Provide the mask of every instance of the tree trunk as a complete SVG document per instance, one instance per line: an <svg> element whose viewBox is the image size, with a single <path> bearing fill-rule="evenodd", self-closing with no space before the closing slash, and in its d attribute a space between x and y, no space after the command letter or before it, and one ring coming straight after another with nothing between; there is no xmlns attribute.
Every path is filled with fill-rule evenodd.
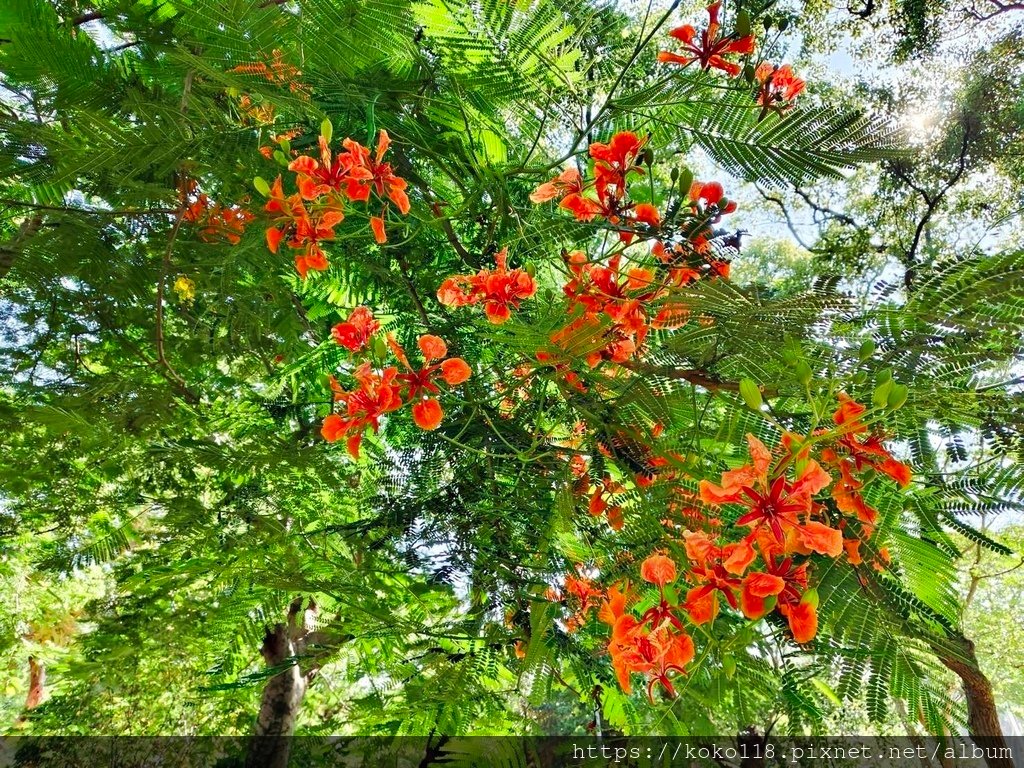
<svg viewBox="0 0 1024 768"><path fill-rule="evenodd" d="M1011 753L1001 729L991 683L978 667L974 644L969 638L958 635L951 638L960 652L955 655L950 654L947 649L935 648L941 662L959 677L963 685L968 707L968 730L970 738L985 751L985 762L989 768L1015 768Z"/></svg>
<svg viewBox="0 0 1024 768"><path fill-rule="evenodd" d="M35 235L43 224L43 217L37 213L25 218L13 239L5 243L0 243L0 279L4 278L11 269L28 240Z"/></svg>
<svg viewBox="0 0 1024 768"><path fill-rule="evenodd" d="M18 724L24 724L27 719L27 712L39 706L45 698L45 685L46 677L45 666L37 660L33 655L28 658L29 668L29 687L22 714L17 719Z"/></svg>
<svg viewBox="0 0 1024 768"><path fill-rule="evenodd" d="M751 725L737 735L737 741L741 756L740 763L740 768L763 768L766 764L766 746L771 727L766 730L765 734L761 735L755 726Z"/></svg>
<svg viewBox="0 0 1024 768"><path fill-rule="evenodd" d="M304 671L299 658L304 654L313 634L317 607L311 598L304 612L302 608L302 598L297 598L290 605L287 623L279 623L266 632L261 652L268 667L288 666L269 679L264 688L257 720L246 757L245 768L287 768L292 739L298 714L310 680L315 676L318 667L310 664Z"/></svg>
<svg viewBox="0 0 1024 768"><path fill-rule="evenodd" d="M24 707L26 711L33 709L41 704L45 696L45 689L46 675L45 666L34 657L29 656L29 676L30 684Z"/></svg>

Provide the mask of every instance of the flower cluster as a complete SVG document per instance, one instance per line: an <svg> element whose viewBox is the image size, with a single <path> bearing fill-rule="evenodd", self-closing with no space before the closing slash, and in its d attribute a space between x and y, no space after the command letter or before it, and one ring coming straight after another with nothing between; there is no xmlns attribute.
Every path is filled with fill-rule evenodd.
<svg viewBox="0 0 1024 768"><path fill-rule="evenodd" d="M549 588L545 597L550 601L562 603L569 613L563 621L567 631L573 633L587 623L593 610L599 607L604 594L603 590L596 586L583 572L584 568L577 568L577 574L569 574L564 577L562 589Z"/></svg>
<svg viewBox="0 0 1024 768"><path fill-rule="evenodd" d="M382 417L407 405L411 406L413 422L421 429L432 430L439 426L443 418L443 410L436 396L440 394L439 379L451 388L464 383L471 375L471 367L460 357L448 357L447 345L439 337L427 334L419 337L418 344L424 363L417 368L413 366L403 348L388 334L387 343L401 367L390 366L376 372L368 361L359 364L352 373L356 386L347 392L333 376L330 380L334 401L344 403L344 412L327 415L320 433L329 443L344 439L350 455L358 459L361 442L367 428L377 432ZM366 307L357 307L346 321L335 326L331 333L336 342L355 354L365 350L370 339L381 327Z"/></svg>
<svg viewBox="0 0 1024 768"><path fill-rule="evenodd" d="M756 102L763 108L759 119L764 119L771 110L780 115L791 108L795 99L805 89L805 81L795 75L790 64L778 67L768 62L763 62L755 69L754 78L758 84L758 90L756 96Z"/></svg>
<svg viewBox="0 0 1024 768"><path fill-rule="evenodd" d="M722 3L718 2L707 7L709 22L707 28L699 34L693 26L687 24L674 29L668 34L681 43L682 54L666 51L659 52L658 57L659 62L679 64L684 67L697 62L702 69L716 69L734 77L742 72L742 65L725 57L733 54L743 56L752 54L756 45L753 34L740 35L736 34L726 35L722 33L719 17Z"/></svg>
<svg viewBox="0 0 1024 768"><path fill-rule="evenodd" d="M591 368L606 360L622 364L635 357L651 328L677 328L688 320L685 307L671 298L671 289L703 277L728 277L728 264L711 244L716 235L712 226L737 208L717 182L689 182L664 217L654 204L632 200L628 184L631 175L644 174L638 159L651 163L654 155L644 148L646 141L629 132L619 132L606 143L591 143L589 153L593 160L594 178L588 182L573 168L540 185L530 197L536 203L557 200L580 221L603 219L617 231L623 248L642 242L651 242L652 268L623 266L623 250L614 251L605 263L591 261L581 250L562 254L571 278L563 288L572 308L583 312L550 338L559 356L583 357ZM539 358L544 363L552 362L552 353L543 352Z"/></svg>
<svg viewBox="0 0 1024 768"><path fill-rule="evenodd" d="M785 621L795 643L809 643L817 634L819 596L812 577L815 560L845 558L853 567L864 564L860 546L873 536L876 515L860 494L868 473L881 473L903 486L910 482L912 472L882 445L882 437L865 423L867 408L843 394L832 419L833 426L804 436L786 432L772 449L753 435L746 435L750 462L722 473L718 482L701 480L696 496L684 491L680 503L686 507L682 525L666 520L670 538L685 554L685 567L664 551L655 552L641 563L640 579L659 588L656 604L632 594L628 583L611 586L606 592L591 586L603 599L598 617L612 628L607 648L622 689L629 693L632 674L646 674L649 696L659 685L669 697L674 695L673 679L693 657L693 642L686 630L686 623L699 626L713 621L724 607L754 621L776 612ZM616 519L615 528L621 528L622 511L613 498L626 488L606 474L597 485L582 484L590 513ZM889 561L885 547L872 547L873 566L881 569ZM572 473L588 481L586 462L582 458ZM650 605L639 618L627 609L631 603ZM656 474L637 480L637 487L646 487L658 478ZM648 464L653 468L669 465L652 453ZM587 611L574 613L575 624L586 620ZM672 468L664 475L674 482L679 471ZM666 586L678 583L678 596Z"/></svg>
<svg viewBox="0 0 1024 768"><path fill-rule="evenodd" d="M685 672L685 667L695 656L694 642L675 613L664 588L677 580L677 566L671 558L661 553L654 553L642 562L640 570L641 579L659 588L659 600L638 619L626 608L630 597L628 585L624 590L614 586L609 589L599 612L599 618L612 628L608 648L613 669L624 692L631 693L631 679L634 674L644 674L647 680L647 694L652 703L655 688L660 685L668 697L674 698L676 694L673 678Z"/></svg>
<svg viewBox="0 0 1024 768"><path fill-rule="evenodd" d="M332 338L340 345L352 353L357 353L366 349L371 337L381 328L380 324L374 317L371 310L363 306L359 306L352 311L346 321L332 327Z"/></svg>
<svg viewBox="0 0 1024 768"><path fill-rule="evenodd" d="M283 51L274 49L269 60L246 62L227 71L231 73L247 75L260 78L278 86L288 86L289 91L304 99L309 99L310 87L301 81L301 70L286 62ZM253 123L257 125L272 125L275 119L276 110L274 104L257 96L253 97L246 93L239 94L236 88L228 88L228 96L238 97L238 107L241 114L243 123Z"/></svg>
<svg viewBox="0 0 1024 768"><path fill-rule="evenodd" d="M299 79L302 74L300 70L286 61L283 52L279 49L274 49L269 60L243 63L229 70L228 72L256 76L278 85L287 85L294 91L299 90L303 87Z"/></svg>
<svg viewBox="0 0 1024 768"><path fill-rule="evenodd" d="M620 132L613 135L608 143L594 142L589 146L589 154L594 162L594 178L586 182L576 169L567 169L550 181L542 184L530 195L531 202L537 204L558 199L560 207L571 212L578 221L589 222L599 217L620 229L620 236L626 243L633 237L629 225L634 222L658 223L652 219L658 216L651 205L639 206L629 201L627 193L627 182L630 175L643 175L644 171L639 162L647 139L642 139L632 132ZM586 194L593 189L594 196Z"/></svg>
<svg viewBox="0 0 1024 768"><path fill-rule="evenodd" d="M894 459L882 444L882 436L876 433L870 433L869 429L861 420L867 408L841 393L839 408L832 417L842 435L833 445L822 450L821 457L825 463L839 472L840 478L832 490L832 496L839 510L845 513L855 515L865 527L874 525L878 514L865 501L861 493L865 481L859 477L866 470L874 470L890 477L902 487L907 486L912 478L909 466Z"/></svg>
<svg viewBox="0 0 1024 768"><path fill-rule="evenodd" d="M437 297L442 306L459 307L482 303L485 315L491 323L502 324L510 318L512 309L518 310L521 302L534 296L536 292L536 283L532 275L520 268L509 270L507 266L507 249L503 249L495 255L496 269L481 269L476 275L455 275L444 280L437 292Z"/></svg>
<svg viewBox="0 0 1024 768"><path fill-rule="evenodd" d="M716 2L706 8L709 18L708 26L701 33L689 23L674 29L668 34L680 43L680 52L662 51L657 55L660 62L680 65L684 68L695 63L703 70L716 69L734 78L744 72L743 64L728 57L735 56L741 57L753 54L755 49L755 38L749 31L749 18L740 12L737 27L744 26L743 32L737 31L729 35L723 34L719 18L722 3ZM748 82L757 82L755 101L763 108L758 120L763 120L770 111L780 115L793 106L794 99L804 90L805 81L795 75L790 65L779 66L764 61L755 68L748 64L745 76Z"/></svg>
<svg viewBox="0 0 1024 768"><path fill-rule="evenodd" d="M404 216L410 209L405 180L395 175L389 163L382 161L391 142L386 131L381 130L375 152L347 137L342 144L344 151L334 155L330 147L331 133L330 123L325 121L319 139L319 157L301 155L288 163L288 170L294 172L297 193L285 197L281 176L270 186L257 184L268 198L264 210L271 216L272 224L266 231L267 245L276 254L282 241L298 252L295 257L296 267L304 279L309 270L326 270L329 265L320 243L335 239L334 229L344 218L345 201L370 203L372 195L381 205L379 214L370 216L371 229L378 244L386 242L385 219L392 202Z"/></svg>
<svg viewBox="0 0 1024 768"><path fill-rule="evenodd" d="M242 206L236 204L227 206L212 200L204 193L198 191L198 185L194 179L187 179L182 185L180 192L182 207L182 221L196 226L199 238L206 242L223 240L233 245L239 243L247 225L256 217Z"/></svg>

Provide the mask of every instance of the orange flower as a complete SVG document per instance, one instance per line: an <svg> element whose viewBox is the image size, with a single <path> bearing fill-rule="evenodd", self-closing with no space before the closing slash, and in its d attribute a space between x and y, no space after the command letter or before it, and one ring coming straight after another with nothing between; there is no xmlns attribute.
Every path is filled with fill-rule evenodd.
<svg viewBox="0 0 1024 768"><path fill-rule="evenodd" d="M861 542L860 539L843 539L843 545L847 553L847 557L851 565L860 565L863 561L859 550Z"/></svg>
<svg viewBox="0 0 1024 768"><path fill-rule="evenodd" d="M573 612L566 620L566 627L569 632L573 632L585 624L592 609L598 606L603 594L602 590L598 588L588 579L567 574L564 579L567 607ZM581 573L582 567L577 565L577 571Z"/></svg>
<svg viewBox="0 0 1024 768"><path fill-rule="evenodd" d="M718 182L706 182L694 181L691 185L688 195L691 207L703 214L711 216L711 221L716 222L721 219L721 215L733 213L738 207L735 201L728 201L724 206L719 205L725 196L723 186Z"/></svg>
<svg viewBox="0 0 1024 768"><path fill-rule="evenodd" d="M413 368L405 352L389 333L386 339L393 353L407 371L396 374L395 379L401 386L405 399L409 402L417 401L413 408L414 422L423 429L432 430L438 427L444 414L440 405L432 396L439 394L440 389L434 379L438 375L450 386L456 386L466 381L472 372L462 358L442 359L448 352L446 343L437 336L426 334L419 338L418 345L424 357L425 365L418 370Z"/></svg>
<svg viewBox="0 0 1024 768"><path fill-rule="evenodd" d="M530 196L531 202L538 203L561 198L560 207L571 212L578 221L588 222L599 216L616 226L624 219L631 220L634 204L627 201L626 187L629 174L644 174L638 161L647 138L642 139L632 132L624 131L613 135L608 143L594 142L589 146L589 154L594 160L594 182L585 182L576 169L568 169L555 178L540 185ZM651 223L653 209L648 204L641 212L639 220ZM623 242L629 243L635 234L630 230L620 228L619 233ZM595 190L596 200L584 194L591 188Z"/></svg>
<svg viewBox="0 0 1024 768"><path fill-rule="evenodd" d="M510 318L512 309L518 309L522 300L533 297L536 291L536 283L531 275L519 268L511 270L507 269L507 249L503 249L495 255L496 266L494 270L482 269L475 275L455 275L444 280L437 292L438 299L443 306L460 307L483 302L484 312L489 321L494 324L502 324Z"/></svg>
<svg viewBox="0 0 1024 768"><path fill-rule="evenodd" d="M536 204L549 201L559 197L564 197L571 194L581 194L584 188L582 179L578 170L574 168L569 168L550 181L542 184L529 196L530 201Z"/></svg>
<svg viewBox="0 0 1024 768"><path fill-rule="evenodd" d="M631 173L643 175L644 171L639 167L638 159L648 138L640 139L635 133L624 131L613 135L607 144L595 141L589 145L589 154L594 159L595 187L598 197L604 208L614 211L620 207L626 191L627 176Z"/></svg>
<svg viewBox="0 0 1024 768"><path fill-rule="evenodd" d="M659 52L658 57L659 62L680 64L684 67L696 62L705 70L712 68L721 70L732 76L738 75L742 70L740 64L728 60L724 57L729 54L750 55L754 50L755 43L753 35L739 37L735 35L722 35L718 16L721 9L721 2L708 6L709 24L705 31L699 35L692 25L684 25L672 30L669 35L682 43L683 55L665 51Z"/></svg>
<svg viewBox="0 0 1024 768"><path fill-rule="evenodd" d="M407 182L394 174L390 164L382 161L390 145L391 140L386 130L380 130L375 153L350 138L344 139L343 144L349 155L351 168L347 176L346 194L350 200L368 202L372 190L380 198L384 200L384 208L380 217L371 217L371 226L378 243L386 242L386 234L384 230L384 215L389 201L395 204L401 214L406 215L410 209L410 202L406 192Z"/></svg>
<svg viewBox="0 0 1024 768"><path fill-rule="evenodd" d="M641 203L636 206L633 212L635 220L649 225L656 228L660 223L660 214L654 206L648 203Z"/></svg>
<svg viewBox="0 0 1024 768"><path fill-rule="evenodd" d="M570 309L581 306L585 314L551 336L553 342L560 345L565 338L572 338L575 345L583 338L587 330L593 329L594 347L587 355L587 362L592 368L604 360L624 362L630 359L645 339L650 328L646 305L662 293L662 287L657 285L653 273L645 269L634 268L623 272L620 253L613 256L606 266L589 262L581 251L574 251L563 256L573 277L562 289L570 301ZM601 313L612 321L610 328L599 319ZM605 341L604 345L597 343L602 337Z"/></svg>
<svg viewBox="0 0 1024 768"><path fill-rule="evenodd" d="M626 591L620 590L617 586L613 586L608 589L605 600L601 604L598 614L598 619L610 626L614 626L618 620L624 613L627 600L627 596Z"/></svg>
<svg viewBox="0 0 1024 768"><path fill-rule="evenodd" d="M427 334L419 337L418 344L426 362L430 362L434 360L442 359L447 356L447 345L442 339L436 336Z"/></svg>
<svg viewBox="0 0 1024 768"><path fill-rule="evenodd" d="M672 675L683 674L685 666L695 657L695 648L691 637L683 631L676 631L664 624L649 630L642 624L638 624L632 616L624 615L616 622L609 648L612 664L621 688L628 695L631 691L631 674L642 673L648 676L647 694L652 704L654 688L660 685L671 699L676 696Z"/></svg>
<svg viewBox="0 0 1024 768"><path fill-rule="evenodd" d="M199 226L199 238L205 242L213 242L221 238L234 245L239 243L248 223L255 218L253 214L238 205L224 206L217 202L211 201L205 193L196 193L196 184L192 181L187 192L183 191L182 202L186 206L181 220Z"/></svg>
<svg viewBox="0 0 1024 768"><path fill-rule="evenodd" d="M676 563L666 555L656 553L649 556L642 562L640 571L642 579L659 587L663 587L676 579Z"/></svg>
<svg viewBox="0 0 1024 768"><path fill-rule="evenodd" d="M279 248L280 243L285 233L280 229L273 227L269 227L266 231L266 240L268 248L272 253L276 254Z"/></svg>
<svg viewBox="0 0 1024 768"><path fill-rule="evenodd" d="M305 208L298 202L301 212L295 223L292 236L288 242L289 247L296 249L304 249L303 253L295 255L296 267L301 277L305 280L310 269L322 271L327 269L329 265L325 255L320 246L321 242L334 239L334 227L343 220L344 214L339 210L328 209L313 217L306 213Z"/></svg>
<svg viewBox="0 0 1024 768"><path fill-rule="evenodd" d="M285 199L281 190L280 179L274 184L266 210L270 213L279 213L279 225L267 232L268 246L275 253L284 235L302 226L302 221L311 217L302 206L302 201L318 203L326 196L326 209L340 221L342 200L368 202L372 191L384 201L380 215L370 216L371 229L377 243L386 243L385 219L390 202L394 203L404 216L410 209L405 180L395 175L383 158L391 142L386 131L380 131L376 153L347 137L342 143L345 151L334 155L329 146L329 124L325 124L324 132L319 136L319 158L300 156L289 162L288 169L296 174L297 195ZM326 260L318 250L310 248L297 263L301 270L326 268ZM327 214L317 214L311 218L323 217ZM279 226L283 218L285 226ZM323 224L330 228L335 224Z"/></svg>
<svg viewBox="0 0 1024 768"><path fill-rule="evenodd" d="M320 156L319 161L309 156L300 156L289 163L288 170L296 173L296 184L303 200L312 201L325 194L340 195L352 171L353 159L350 153L339 153L336 157L332 156L328 140L324 135L320 135L318 141Z"/></svg>
<svg viewBox="0 0 1024 768"><path fill-rule="evenodd" d="M737 558L733 549L726 553L726 548L717 546L704 532L692 533L684 534L687 557L689 562L689 579L697 585L688 591L683 606L694 623L701 624L713 620L719 611L719 595L723 596L732 609L739 609L739 603L736 594L742 585L738 576L749 563L746 553Z"/></svg>
<svg viewBox="0 0 1024 768"><path fill-rule="evenodd" d="M792 108L794 99L805 89L805 81L795 75L790 65L777 67L767 62L762 62L755 71L755 79L760 85L756 97L757 103L762 106L760 120L767 116L769 111L774 111L780 115L786 110Z"/></svg>
<svg viewBox="0 0 1024 768"><path fill-rule="evenodd" d="M595 485L588 506L590 515L596 517L606 514L610 526L615 530L621 530L624 524L621 507L608 503L611 496L622 493L624 489L620 483L612 481L611 477L606 474L599 485Z"/></svg>
<svg viewBox="0 0 1024 768"><path fill-rule="evenodd" d="M472 371L469 365L461 358L452 358L443 361L441 364L441 373L442 377L448 385L453 386L459 385L470 378Z"/></svg>
<svg viewBox="0 0 1024 768"><path fill-rule="evenodd" d="M380 323L375 320L371 311L367 307L361 306L355 308L350 314L348 319L344 322L336 325L332 328L332 337L339 344L353 353L359 352L366 348L370 338L380 327Z"/></svg>
<svg viewBox="0 0 1024 768"><path fill-rule="evenodd" d="M867 426L861 423L860 417L866 410L864 406L854 401L842 392L839 397L840 405L832 418L840 429L841 435L835 445L837 451L847 454L858 472L865 467L871 467L895 480L902 487L906 487L911 482L912 474L910 467L896 460L882 444L882 437L876 433L864 436L868 431Z"/></svg>
<svg viewBox="0 0 1024 768"><path fill-rule="evenodd" d="M785 612L795 641L799 643L808 643L816 636L818 625L817 608L809 602L801 602L787 608Z"/></svg>
<svg viewBox="0 0 1024 768"><path fill-rule="evenodd" d="M328 442L334 442L342 437L348 437L347 447L353 458L358 458L362 436L367 426L377 432L380 417L401 407L402 403L398 387L393 383L398 372L396 368L388 368L381 374L373 373L368 363L362 363L353 374L358 384L357 388L349 392L344 391L332 377L331 383L335 401L345 402L346 415L332 414L326 418L321 433Z"/></svg>
<svg viewBox="0 0 1024 768"><path fill-rule="evenodd" d="M321 431L322 436L329 442L334 442L343 437L347 429L347 422L340 415L332 413L325 418Z"/></svg>
<svg viewBox="0 0 1024 768"><path fill-rule="evenodd" d="M440 424L442 420L443 414L442 408L437 400L432 398L426 398L414 404L412 408L412 412L414 423L422 429L429 431L437 428Z"/></svg>
<svg viewBox="0 0 1024 768"><path fill-rule="evenodd" d="M829 527L819 522L809 521L802 524L798 529L798 538L801 544L811 550L834 558L840 556L843 551L843 539L841 531Z"/></svg>
<svg viewBox="0 0 1024 768"><path fill-rule="evenodd" d="M769 598L775 598L775 606L785 616L790 607L800 602L808 584L807 563L796 565L791 557L779 559L765 552L765 570L761 572L751 572L744 580L741 593L741 610L746 617L752 620L758 619L765 615L770 609L766 602Z"/></svg>
<svg viewBox="0 0 1024 768"><path fill-rule="evenodd" d="M271 215L274 225L266 230L267 247L274 253L278 251L281 241L288 237L287 243L290 248L303 251L295 256L296 267L304 280L309 270L326 270L329 265L319 243L334 239L334 227L344 219L344 211L333 205L312 213L306 208L300 195L284 196L281 178L279 175L269 190L269 199L263 209Z"/></svg>
<svg viewBox="0 0 1024 768"><path fill-rule="evenodd" d="M297 81L301 74L300 70L284 61L284 53L278 49L273 49L269 63L261 61L257 62L247 62L233 68L228 72L254 75L259 76L273 83L280 84L288 84L293 91L301 88Z"/></svg>
<svg viewBox="0 0 1024 768"><path fill-rule="evenodd" d="M787 529L803 529L798 514L810 512L813 496L830 484L831 478L815 460L808 460L798 478L792 482L788 481L784 471L772 477L769 471L772 461L770 451L755 437L748 433L747 438L753 464L723 473L721 487L705 480L699 486L702 500L715 506L723 504L741 504L749 509L736 520L736 525L752 527L751 538L763 527L771 531L778 543L785 542ZM822 530L814 529L808 535L816 544L824 540Z"/></svg>

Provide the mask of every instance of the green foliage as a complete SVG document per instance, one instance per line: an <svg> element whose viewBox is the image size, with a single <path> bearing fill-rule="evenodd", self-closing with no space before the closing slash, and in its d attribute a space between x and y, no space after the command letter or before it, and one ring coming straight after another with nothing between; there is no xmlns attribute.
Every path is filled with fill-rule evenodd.
<svg viewBox="0 0 1024 768"><path fill-rule="evenodd" d="M91 631L68 630L46 648L56 683L26 727L38 733L246 733L262 686L281 668L264 666L257 655L267 627L282 621L295 595L312 596L321 607L313 656L320 666L300 725L305 732L379 735L578 731L599 716L612 731L712 735L780 717L789 733L824 731L836 702L862 702L872 722L885 722L898 699L937 733L961 717L935 661L963 629L956 567L963 541L1005 556L1009 550L972 518L1020 511L1022 432L1018 371L1024 322L1021 253L1018 248L906 262L917 271L902 295L899 281L877 285L870 301L799 251L760 240L744 251L723 246L738 279L700 281L677 291L692 320L677 330L652 331L649 349L628 378L601 366L577 371L587 392L572 391L551 365L524 383L518 373L566 322L561 249L601 250L611 231L528 202L528 194L567 162L586 167L585 145L626 127L648 135L659 156L702 151L740 178L778 187L839 178L864 163L909 163L893 124L865 109L811 96L789 112L760 120L749 88L692 68L667 72L652 56L674 16L635 18L587 3L432 0L305 0L300 4L111 0L86 21L72 4L14 0L1 12L0 255L0 448L8 459L0 474L4 593L31 581L31 602L3 615L5 662L16 671L26 622L44 636L77 610ZM636 581L636 563L664 538L668 491L632 483L654 424L664 427L664 450L678 453L685 491L742 462L747 432L772 440L826 424L840 391L866 403L887 380L885 429L918 478L907 492L882 479L868 492L893 562L879 571L821 560L821 632L814 646L796 646L778 615L755 625L730 612L705 628L679 700L651 706L620 691L603 653L608 631L594 622L574 633L545 592L578 565ZM184 221L179 194L186 176L218 202L258 208L255 194L284 169L259 148L311 152L326 117L334 135L371 143L380 128L391 133L394 170L410 182L411 214L388 220L390 243L372 244L364 208L351 206L330 247L331 270L301 282L284 256L268 253L256 223L234 244L208 240ZM424 331L442 336L475 370L435 432L421 432L404 413L390 414L354 463L318 435L332 402L324 378L349 364L329 331L357 305L368 305L408 350ZM514 265L535 264L540 291L510 323L492 327L475 310L446 310L433 298L443 277L487 267L505 246ZM574 449L591 458L590 480L624 480L622 532L589 515L564 459L578 421L591 429ZM252 71L277 60L294 69L280 83ZM581 332L568 340L580 357L596 345ZM452 740L446 753L471 762L473 748ZM511 751L492 762L519 766L522 756ZM192 281L195 294L174 287L179 276ZM272 137L297 130L285 149ZM989 132L989 156L1004 156Z"/></svg>

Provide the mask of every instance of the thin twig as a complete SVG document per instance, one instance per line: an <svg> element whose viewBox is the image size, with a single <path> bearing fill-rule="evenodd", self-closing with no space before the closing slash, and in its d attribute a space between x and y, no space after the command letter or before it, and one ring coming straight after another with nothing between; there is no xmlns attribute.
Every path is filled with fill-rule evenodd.
<svg viewBox="0 0 1024 768"><path fill-rule="evenodd" d="M93 215L120 216L141 216L155 214L177 214L180 210L176 208L157 208L144 210L136 209L115 209L111 210L101 209L87 209L70 206L57 206L40 204L5 198L0 198L0 205L66 213L79 213Z"/></svg>
<svg viewBox="0 0 1024 768"><path fill-rule="evenodd" d="M166 281L175 242L186 212L188 208L182 207L179 212L171 232L168 244L163 257L162 264L157 286L156 321L156 342L157 362L164 367L172 378L182 387L187 389L186 383L170 364L165 355L164 320L164 299L166 287Z"/></svg>
<svg viewBox="0 0 1024 768"><path fill-rule="evenodd" d="M408 263L404 257L399 257L398 262L404 281L405 282L422 321L425 327L430 328L430 321L424 305L414 284L410 276L410 269Z"/></svg>
<svg viewBox="0 0 1024 768"><path fill-rule="evenodd" d="M666 366L659 366L633 361L627 361L619 364L624 368L639 373L671 379L683 380L711 391L720 391L739 392L739 383L720 380L700 369L684 369ZM762 393L767 397L773 397L777 394L774 390L765 388Z"/></svg>

